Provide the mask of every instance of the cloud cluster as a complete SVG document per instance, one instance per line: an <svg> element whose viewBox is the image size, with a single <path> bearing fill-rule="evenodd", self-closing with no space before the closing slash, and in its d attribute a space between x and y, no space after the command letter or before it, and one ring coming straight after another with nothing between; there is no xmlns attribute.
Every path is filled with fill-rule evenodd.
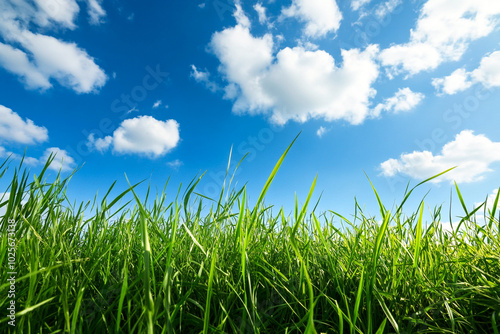
<svg viewBox="0 0 500 334"><path fill-rule="evenodd" d="M44 127L35 125L33 121L29 119L25 120L15 112L0 104L0 144L6 143L10 143L30 145L42 143L48 141L48 130ZM44 165L52 152L56 156L49 169L67 171L75 168L75 161L67 152L56 147L52 147L45 150L41 158L24 157L24 163L34 166L40 165ZM23 157L15 153L9 151L4 147L0 145L0 158L9 158L19 160Z"/></svg>
<svg viewBox="0 0 500 334"><path fill-rule="evenodd" d="M500 2L487 0L428 0L423 6L415 29L411 30L409 43L394 45L380 52L380 58L383 65L388 67L390 75L405 73L412 75L423 71L435 69L439 65L446 61L455 61L461 58L468 47L470 42L490 34L495 28L499 26Z"/></svg>
<svg viewBox="0 0 500 334"><path fill-rule="evenodd" d="M380 166L383 175L389 177L399 174L404 174L416 179L422 180L442 172L448 169L456 166L457 168L443 175L439 178L433 180L433 182L441 182L445 180L460 183L468 183L478 181L484 179L484 174L491 171L490 165L496 162L500 161L500 142L493 142L482 134L476 135L470 130L465 130L456 135L454 140L444 145L440 154L436 155L428 151L415 151L412 153L402 154L399 159L390 159L382 163Z"/></svg>
<svg viewBox="0 0 500 334"><path fill-rule="evenodd" d="M448 76L441 78L436 78L431 82L438 92L438 94L445 94L452 95L465 90L472 86L474 84L479 83L487 88L500 87L500 51L497 51L483 57L478 68L470 72L468 72L463 68L458 69Z"/></svg>
<svg viewBox="0 0 500 334"><path fill-rule="evenodd" d="M78 93L88 93L96 90L103 86L107 80L106 74L84 50L74 43L64 41L48 35L37 32L39 30L46 34L49 30L76 29L75 21L80 8L75 0L39 0L33 1L20 0L16 1L0 1L0 35L4 41L0 43L0 66L15 75L30 89L48 89L52 87L52 82L56 81L61 85L74 90ZM98 24L105 15L104 11L97 0L86 0L91 23Z"/></svg>
<svg viewBox="0 0 500 334"><path fill-rule="evenodd" d="M140 116L138 117L124 120L118 128L113 132L112 136L107 136L103 138L95 138L94 134L90 134L88 138L88 146L93 149L103 152L107 150L112 146L113 151L119 154L137 154L146 156L152 158L156 158L164 155L176 147L180 140L179 125L175 120L160 121L150 116Z"/></svg>
<svg viewBox="0 0 500 334"><path fill-rule="evenodd" d="M339 28L342 16L335 1L310 1L294 0L290 6L282 9L281 18L292 17L305 22L304 35L308 38L299 40L296 46L280 48L279 38L268 32L260 36L252 34L250 21L238 1L234 15L237 25L214 33L209 44L209 49L218 59L220 63L218 70L227 84L220 85L210 79L210 72L199 70L194 64L190 76L213 92L223 90L225 98L234 101L233 112L240 114L261 114L267 116L273 123L282 125L291 120L298 122L305 122L311 118L329 121L343 120L353 124L361 124L367 117L378 116L382 111L393 112L407 111L418 105L425 96L420 93L413 92L408 88L402 88L394 96L384 101L373 108L371 100L376 96L376 91L373 87L380 74L380 52L377 45L369 45L363 49L341 50L338 60L306 39L322 37L329 33L334 33ZM400 0L390 0L377 7L382 15L400 4ZM259 2L254 8L259 14L259 20L263 23L265 10ZM357 4L361 7L367 1Z"/></svg>
<svg viewBox="0 0 500 334"><path fill-rule="evenodd" d="M219 70L228 83L224 88L225 98L234 100L233 111L237 113L264 114L269 115L272 123L283 124L290 120L304 122L311 118L322 118L328 121L335 120L345 120L353 124L360 124L369 114L370 99L377 93L372 87L379 74L379 67L375 60L379 48L373 44L365 49L341 50L342 63L338 64L330 54L322 50L309 50L300 45L292 48L286 47L274 53L276 46L272 35L268 33L260 37L253 36L250 30L250 23L238 4L235 14L237 25L215 33L212 37L209 47L221 63ZM208 78L208 72L199 71L193 66L192 76L214 91L215 87ZM310 6L317 5L315 1L307 5L303 2L295 1L289 9L291 13L301 12Z"/></svg>

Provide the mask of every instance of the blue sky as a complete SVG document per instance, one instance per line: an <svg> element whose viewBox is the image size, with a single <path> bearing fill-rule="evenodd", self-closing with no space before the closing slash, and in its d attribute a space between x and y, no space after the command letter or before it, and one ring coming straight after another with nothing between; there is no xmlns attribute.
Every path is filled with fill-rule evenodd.
<svg viewBox="0 0 500 334"><path fill-rule="evenodd" d="M333 0L249 1L216 0L202 1L34 0L5 0L0 3L0 158L18 160L26 150L26 162L35 174L51 152L58 153L52 174L61 168L66 175L77 166L84 165L71 182L69 197L80 201L92 199L98 190L102 195L115 179L120 190L126 187L124 172L133 183L144 179L160 191L170 175L169 191L173 197L181 181L185 186L195 176L207 171L197 191L213 198L220 188L232 145L233 167L248 152L235 177L239 185L247 184L250 197L254 201L277 160L296 135L302 132L286 159L265 201L292 210L295 193L301 203L317 174L316 198L323 193L319 209L353 213L354 197L373 214L378 210L365 171L388 206L401 200L407 182L415 183L454 166L458 168L417 191L409 209L413 211L428 190L427 204L449 206L450 190L456 180L470 206L493 194L500 184L500 3L487 0L378 0L337 1Z"/></svg>

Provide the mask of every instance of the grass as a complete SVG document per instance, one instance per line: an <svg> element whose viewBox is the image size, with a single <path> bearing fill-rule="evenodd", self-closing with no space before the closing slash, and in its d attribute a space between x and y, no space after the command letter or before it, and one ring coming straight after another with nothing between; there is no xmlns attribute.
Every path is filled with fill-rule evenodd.
<svg viewBox="0 0 500 334"><path fill-rule="evenodd" d="M72 204L65 195L69 179L58 176L52 183L46 180L47 166L32 179L22 164L16 168L8 189L10 196L0 201L7 214L0 220L2 234L0 252L3 267L0 273L0 333L335 333L498 333L500 321L500 246L499 221L495 212L485 212L485 223L476 222L474 215L486 206L469 212L457 186L456 190L466 213L453 233L441 229L441 207L434 208L430 222L423 222L424 201L413 214L403 214L404 205L413 190L409 190L400 206L389 211L373 189L380 207L381 221L365 215L358 203L351 220L331 211L320 214L309 207L315 180L303 207L296 203L293 215L264 204L264 196L285 157L285 152L272 172L255 206L249 205L245 188L236 189L224 186L218 199L210 200L195 192L201 177L193 180L184 193L178 192L174 201L168 203L165 190L154 197L138 198L133 184L114 199L108 198L115 183L101 201ZM7 313L9 284L7 271L8 241L6 232L8 219L16 219L16 327L8 325ZM0 177L4 177L8 162L0 166Z"/></svg>

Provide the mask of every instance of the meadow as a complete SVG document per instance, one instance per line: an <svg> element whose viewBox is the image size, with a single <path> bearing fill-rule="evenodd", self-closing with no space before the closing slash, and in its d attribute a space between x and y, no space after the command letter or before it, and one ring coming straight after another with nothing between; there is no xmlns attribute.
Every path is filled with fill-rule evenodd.
<svg viewBox="0 0 500 334"><path fill-rule="evenodd" d="M427 204L422 200L419 207L407 213L407 201L415 188L407 188L401 204L387 208L374 189L374 198L381 210L377 217L365 215L360 205L355 202L353 216L345 217L333 211L319 213L311 200L315 180L303 206L296 202L294 212L288 213L265 202L265 195L290 147L277 162L255 204L249 204L245 187L234 188L229 174L218 198L210 199L198 193L196 187L202 176L193 179L187 187L168 186L168 199L166 190L140 198L136 195L137 183L111 199L114 183L102 199L76 204L66 197L70 176L59 175L49 183L47 176L48 163L38 175L31 175L22 164L7 160L0 166L0 177L5 179L7 170L13 175L0 206L6 212L1 219L0 333L417 333L500 333L500 241L497 197L490 211L483 205L469 211L457 186L456 191L464 210L459 223L451 231L443 229L441 224L452 218L439 207L434 208L428 221L423 219ZM15 269L15 284L11 284L8 266L12 261ZM14 316L8 317L12 299L15 303ZM8 230L14 221L16 226L9 239ZM15 242L15 260L12 256L11 241ZM15 296L9 296L13 285ZM475 219L480 212L485 218Z"/></svg>

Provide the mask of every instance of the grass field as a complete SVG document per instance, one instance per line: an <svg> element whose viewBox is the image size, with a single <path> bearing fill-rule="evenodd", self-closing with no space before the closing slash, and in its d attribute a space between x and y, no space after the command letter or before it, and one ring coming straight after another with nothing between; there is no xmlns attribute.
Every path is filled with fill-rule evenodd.
<svg viewBox="0 0 500 334"><path fill-rule="evenodd" d="M295 204L295 212L289 215L264 203L264 196L285 156L286 151L272 172L255 205L248 204L245 188L235 189L230 186L230 174L220 197L210 200L196 193L197 178L171 202L166 200L166 192L137 198L133 186L115 198L109 198L109 192L102 200L74 205L65 195L69 178L58 177L53 183L46 181L46 168L38 175L28 175L23 166L5 162L0 169L0 174L5 178L7 165L14 175L0 206L7 212L1 220L0 333L346 333L499 333L500 317L500 239L498 213L484 211L484 205L469 213L464 202L463 218L454 233L443 231L440 222L450 222L439 206L433 210L431 221L423 221L424 203L413 213L405 214L405 202L412 192L409 188L402 204L387 210L379 198L380 213L378 217L366 217L358 204L350 219L332 212L315 213L315 203L310 201L314 183L303 207ZM11 326L8 307L15 300L15 327ZM8 264L14 262L16 284L11 284ZM15 261L9 261L12 251L10 242L15 242ZM475 213L482 213L487 218L475 223ZM13 287L16 296L9 297Z"/></svg>

